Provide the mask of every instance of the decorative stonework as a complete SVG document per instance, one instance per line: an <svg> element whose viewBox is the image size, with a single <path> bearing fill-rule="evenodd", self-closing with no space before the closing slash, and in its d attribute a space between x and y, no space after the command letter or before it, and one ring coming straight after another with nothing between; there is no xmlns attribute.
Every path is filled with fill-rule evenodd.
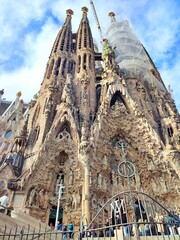
<svg viewBox="0 0 180 240"><path fill-rule="evenodd" d="M67 225L71 220L78 227L80 214L89 221L94 213L113 195L128 188L127 181L121 177L130 177L132 189L137 189L147 192L167 205L172 206L173 201L174 210L180 209L179 200L180 165L179 161L180 157L180 118L174 102L170 95L165 89L145 78L144 74L131 72L127 69L120 69L115 60L115 51L105 39L102 52L103 66L99 55L99 62L102 75L96 75L95 62L99 53L94 52L93 40L87 16L88 9L84 6L82 19L77 34L72 34L71 25L72 10L67 10L67 15L64 25L58 34L52 49L40 91L36 99L29 104L28 116L20 123L11 150L17 153L21 152L22 159L22 166L17 167L20 175L16 175L17 166L13 166L13 159L6 157L1 161L0 170L1 192L8 188L13 197L19 190L24 197L21 208L30 215L48 224L50 209L57 207L59 185L62 184L66 187L61 200L61 206L63 210L63 223ZM121 153L123 143L126 148L126 163ZM115 23L115 14L110 12L111 19ZM0 127L3 131L7 130L2 123ZM100 91L95 90L98 86ZM124 169L128 169L127 173Z"/></svg>

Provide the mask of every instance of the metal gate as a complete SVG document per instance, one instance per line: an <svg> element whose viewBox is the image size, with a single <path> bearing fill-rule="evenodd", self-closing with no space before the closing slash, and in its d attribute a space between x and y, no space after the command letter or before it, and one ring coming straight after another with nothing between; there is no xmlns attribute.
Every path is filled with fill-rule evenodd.
<svg viewBox="0 0 180 240"><path fill-rule="evenodd" d="M142 192L134 191L127 191L125 192L121 192L115 195L107 201L104 205L93 218L91 222L87 227L83 226L81 230L82 230L82 238L111 238L120 240L121 239L145 239L149 238L160 239L180 239L180 224L179 217L172 212L169 211L163 206L159 203L153 198L146 194Z"/></svg>

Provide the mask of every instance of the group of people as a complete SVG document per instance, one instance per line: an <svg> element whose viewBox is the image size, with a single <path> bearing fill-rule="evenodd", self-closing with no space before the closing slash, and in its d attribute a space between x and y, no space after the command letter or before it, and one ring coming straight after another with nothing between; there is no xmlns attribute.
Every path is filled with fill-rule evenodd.
<svg viewBox="0 0 180 240"><path fill-rule="evenodd" d="M67 225L63 225L59 220L58 223L56 227L57 232L58 231L62 231L63 233L63 239L69 238L73 238L74 230L74 224L72 222Z"/></svg>
<svg viewBox="0 0 180 240"><path fill-rule="evenodd" d="M167 235L180 234L179 230L178 230L180 227L180 218L172 212L168 212L170 213L166 216L165 217L161 215L156 213L156 216L154 217L153 218L150 214L149 216L144 218L140 218L137 223L137 224L135 224L124 226L124 231L126 236L135 235L136 235L138 230L139 235L142 236L148 236Z"/></svg>
<svg viewBox="0 0 180 240"><path fill-rule="evenodd" d="M110 224L108 218L106 222L106 223L102 225L100 223L100 225L95 222L93 222L89 230L85 231L83 227L82 236L83 237L114 237L116 233L116 230L120 229L121 224L122 224L122 232L124 236L129 237L138 234L141 236L150 236L165 235L169 235L180 234L180 219L177 215L172 212L168 212L170 213L165 217L157 213L155 217L145 215L144 214L145 218L140 218L136 223L132 224L128 224L128 222L124 223L119 223L114 224L114 223ZM115 226L117 224L120 226Z"/></svg>
<svg viewBox="0 0 180 240"><path fill-rule="evenodd" d="M164 216L156 214L156 215L154 218L151 216L150 215L148 221L146 218L145 220L139 219L138 224L139 232L141 236L160 235L168 235L179 234L178 229L180 226L180 221L179 217L172 212L171 212L166 216L164 218Z"/></svg>
<svg viewBox="0 0 180 240"><path fill-rule="evenodd" d="M100 226L103 228L99 228L98 224L95 222L93 222L89 230L85 231L83 226L82 232L82 236L83 238L86 237L113 237L115 236L114 231L114 229L110 226L111 224L110 225L108 218L105 225L106 226Z"/></svg>

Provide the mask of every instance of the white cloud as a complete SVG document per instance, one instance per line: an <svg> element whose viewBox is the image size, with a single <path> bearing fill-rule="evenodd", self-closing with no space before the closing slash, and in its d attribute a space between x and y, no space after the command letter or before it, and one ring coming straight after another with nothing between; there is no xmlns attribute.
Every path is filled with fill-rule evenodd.
<svg viewBox="0 0 180 240"><path fill-rule="evenodd" d="M24 54L26 55L25 66L19 68L15 71L11 72L3 72L0 79L2 83L1 87L5 89L5 97L8 99L14 99L17 92L21 90L23 94L22 98L29 102L32 97L39 89L42 81L48 58L49 54L51 50L54 39L56 35L57 30L57 26L49 19L43 27L42 31L39 35L27 34L23 43Z"/></svg>

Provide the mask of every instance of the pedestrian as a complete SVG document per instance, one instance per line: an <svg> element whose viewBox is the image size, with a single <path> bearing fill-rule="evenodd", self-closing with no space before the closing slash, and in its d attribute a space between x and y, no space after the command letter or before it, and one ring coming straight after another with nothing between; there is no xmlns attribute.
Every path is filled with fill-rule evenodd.
<svg viewBox="0 0 180 240"><path fill-rule="evenodd" d="M66 239L67 237L67 226L64 226L63 231L63 239Z"/></svg>
<svg viewBox="0 0 180 240"><path fill-rule="evenodd" d="M105 226L106 224L105 235L107 237L109 237L110 233L109 229L110 231L109 224L110 226L109 222L109 218L108 220L107 218L106 222Z"/></svg>
<svg viewBox="0 0 180 240"><path fill-rule="evenodd" d="M62 231L62 225L58 219L57 227L56 225L56 230L61 231Z"/></svg>
<svg viewBox="0 0 180 240"><path fill-rule="evenodd" d="M7 207L9 202L8 194L7 192L4 196L0 197L0 211L1 213L5 213L5 211Z"/></svg>
<svg viewBox="0 0 180 240"><path fill-rule="evenodd" d="M142 218L138 220L139 232L140 237L141 236L145 236L145 225L143 219Z"/></svg>
<svg viewBox="0 0 180 240"><path fill-rule="evenodd" d="M166 215L165 222L167 227L168 227L170 234L171 235L175 234L174 227L174 222L172 216L172 215L170 212L167 217Z"/></svg>
<svg viewBox="0 0 180 240"><path fill-rule="evenodd" d="M69 234L69 238L72 238L73 237L74 225L72 222L69 224L68 223L67 230Z"/></svg>

